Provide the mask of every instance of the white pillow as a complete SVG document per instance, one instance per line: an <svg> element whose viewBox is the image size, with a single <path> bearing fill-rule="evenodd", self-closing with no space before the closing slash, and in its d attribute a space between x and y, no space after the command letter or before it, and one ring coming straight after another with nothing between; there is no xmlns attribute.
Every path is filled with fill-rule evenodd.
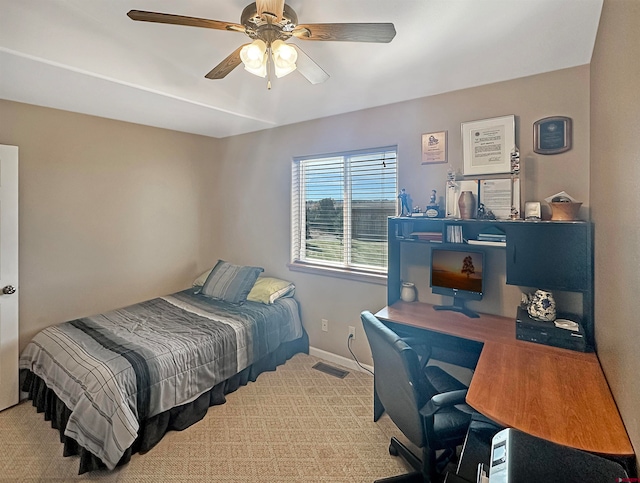
<svg viewBox="0 0 640 483"><path fill-rule="evenodd" d="M272 304L278 299L284 297L293 297L295 291L295 287L293 283L273 277L264 276L260 275L256 281L253 287L247 296L248 301L260 302L264 304Z"/></svg>
<svg viewBox="0 0 640 483"><path fill-rule="evenodd" d="M204 284L210 273L213 269L209 269L194 280L192 287L202 287Z"/></svg>

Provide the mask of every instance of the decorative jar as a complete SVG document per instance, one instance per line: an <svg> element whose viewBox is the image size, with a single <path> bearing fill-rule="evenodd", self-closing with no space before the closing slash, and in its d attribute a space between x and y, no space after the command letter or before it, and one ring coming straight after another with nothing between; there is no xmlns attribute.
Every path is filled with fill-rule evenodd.
<svg viewBox="0 0 640 483"><path fill-rule="evenodd" d="M475 218L475 209L476 211L475 202L475 197L471 191L462 191L459 197L458 202L459 211L461 219L470 219Z"/></svg>
<svg viewBox="0 0 640 483"><path fill-rule="evenodd" d="M551 292L543 290L537 290L532 297L528 307L528 312L531 317L537 320L551 322L556 319L556 302Z"/></svg>
<svg viewBox="0 0 640 483"><path fill-rule="evenodd" d="M412 302L416 300L416 291L414 283L408 282L403 282L402 284L400 296L402 301L407 302Z"/></svg>
<svg viewBox="0 0 640 483"><path fill-rule="evenodd" d="M550 204L552 212L551 220L570 221L577 220L579 211L582 204L582 202L551 202Z"/></svg>

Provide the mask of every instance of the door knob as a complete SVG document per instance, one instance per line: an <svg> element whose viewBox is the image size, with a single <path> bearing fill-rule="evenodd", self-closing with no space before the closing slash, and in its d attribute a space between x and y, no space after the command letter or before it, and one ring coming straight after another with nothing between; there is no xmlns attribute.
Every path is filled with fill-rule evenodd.
<svg viewBox="0 0 640 483"><path fill-rule="evenodd" d="M5 285L7 286L3 287L2 292L4 294L11 294L15 293L16 289L11 285Z"/></svg>

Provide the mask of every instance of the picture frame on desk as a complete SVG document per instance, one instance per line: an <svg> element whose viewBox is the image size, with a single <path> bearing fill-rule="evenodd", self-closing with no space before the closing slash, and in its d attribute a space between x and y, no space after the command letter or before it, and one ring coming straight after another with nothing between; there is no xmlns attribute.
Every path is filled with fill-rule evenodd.
<svg viewBox="0 0 640 483"><path fill-rule="evenodd" d="M521 213L520 200L520 178L495 178L493 179L483 179L479 181L479 202L483 204L486 210L492 212L497 220L506 220L513 219L514 207L517 214Z"/></svg>
<svg viewBox="0 0 640 483"><path fill-rule="evenodd" d="M479 188L479 180L460 180L458 181L454 181L447 184L446 198L445 199L446 218L451 218L455 219L460 218L460 212L458 204L458 200L463 190L464 191L471 191L475 198L476 202L476 207L478 206Z"/></svg>

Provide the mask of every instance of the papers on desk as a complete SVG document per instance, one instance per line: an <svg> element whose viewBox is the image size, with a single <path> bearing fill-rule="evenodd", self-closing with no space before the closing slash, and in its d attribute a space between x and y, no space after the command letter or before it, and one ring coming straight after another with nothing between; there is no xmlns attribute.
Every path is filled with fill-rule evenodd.
<svg viewBox="0 0 640 483"><path fill-rule="evenodd" d="M579 331L579 327L578 323L570 320L564 319L557 319L553 322L556 327L568 330L575 331Z"/></svg>

